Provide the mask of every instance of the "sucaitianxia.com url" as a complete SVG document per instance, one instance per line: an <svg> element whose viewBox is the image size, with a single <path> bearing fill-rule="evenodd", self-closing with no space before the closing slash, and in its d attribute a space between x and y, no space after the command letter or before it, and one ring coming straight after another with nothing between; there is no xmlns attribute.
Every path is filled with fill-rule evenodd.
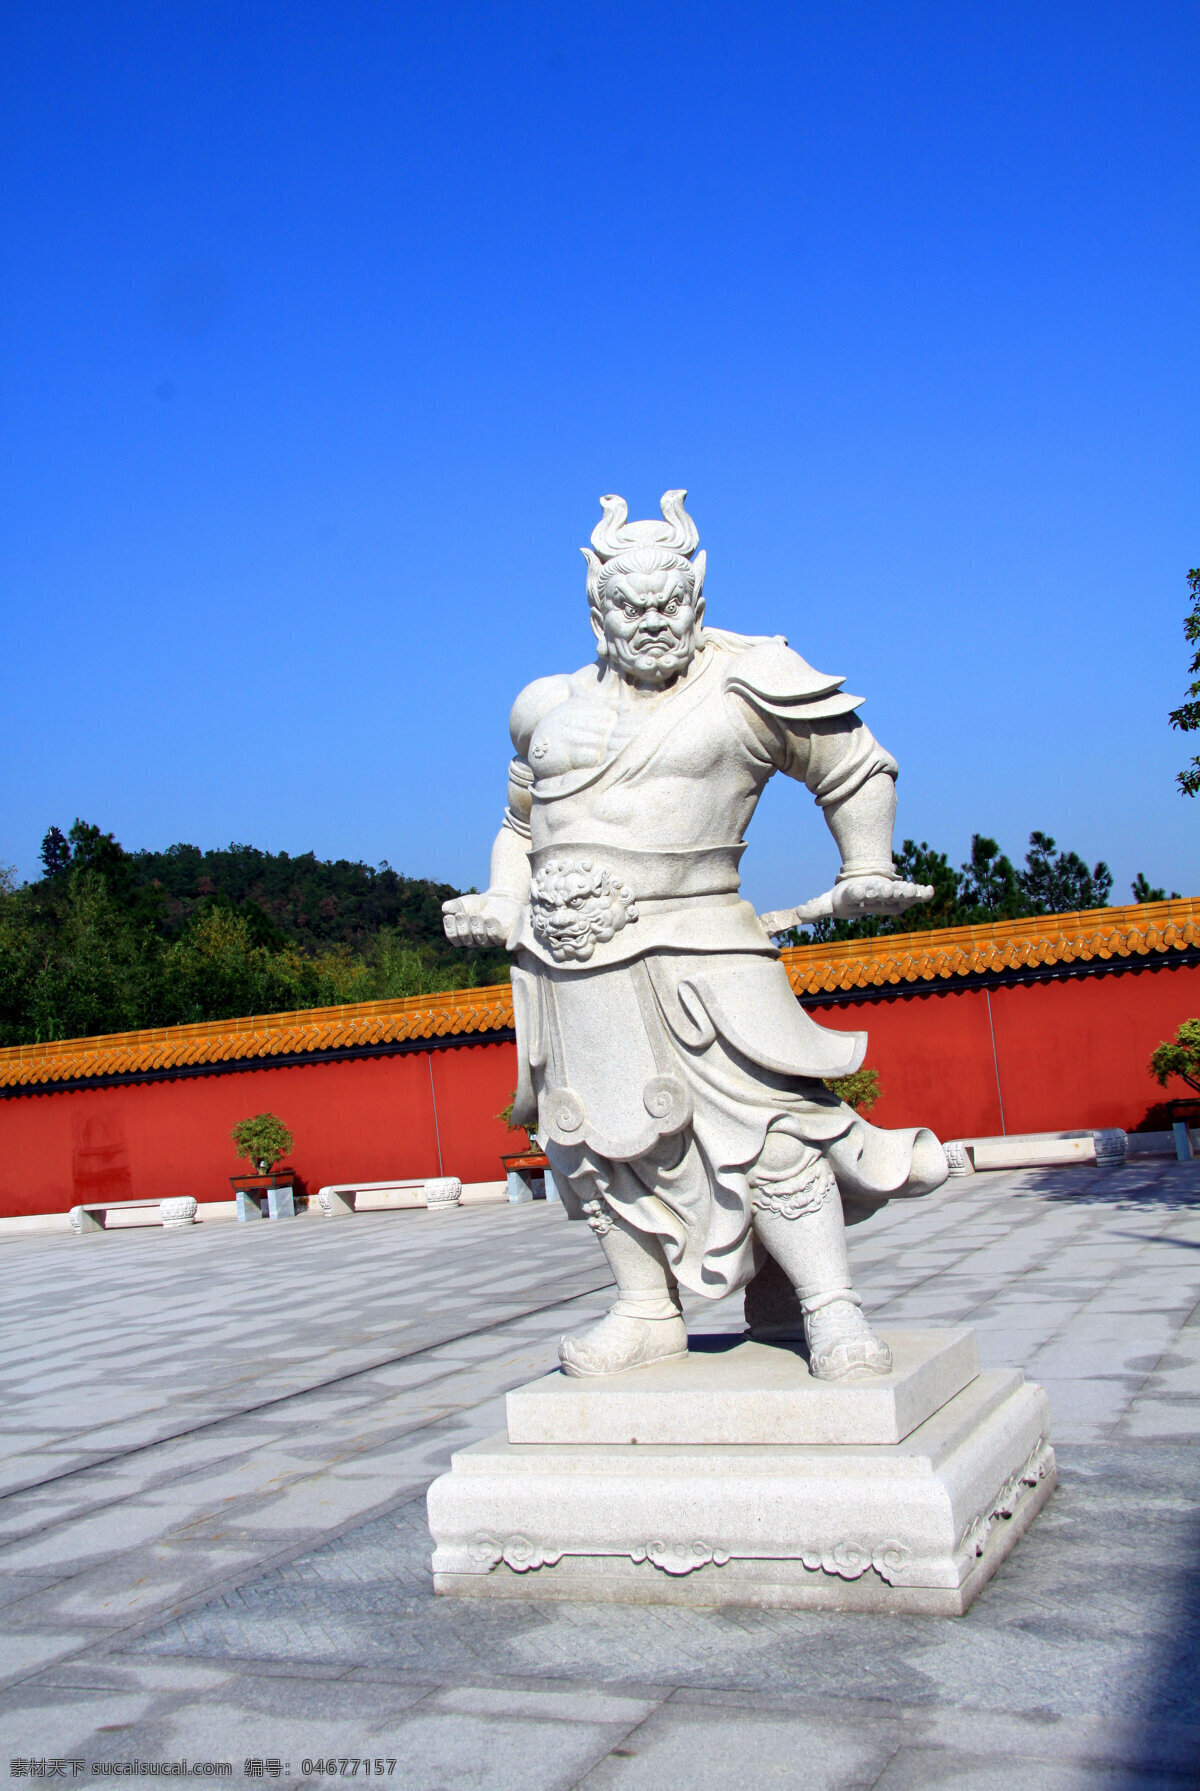
<svg viewBox="0 0 1200 1791"><path fill-rule="evenodd" d="M78 1778L86 1772L96 1777L177 1777L192 1776L212 1778L233 1777L234 1769L233 1762L175 1760L171 1761L110 1760L90 1761L73 1758L17 1758L10 1759L9 1778L62 1779Z"/></svg>

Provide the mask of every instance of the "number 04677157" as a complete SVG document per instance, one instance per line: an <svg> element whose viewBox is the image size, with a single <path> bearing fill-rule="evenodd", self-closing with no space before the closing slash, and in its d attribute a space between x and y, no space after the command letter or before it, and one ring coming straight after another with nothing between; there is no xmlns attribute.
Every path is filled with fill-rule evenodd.
<svg viewBox="0 0 1200 1791"><path fill-rule="evenodd" d="M300 1763L303 1777L322 1775L349 1778L360 1776L392 1776L397 1764L396 1758L371 1757L337 1757L332 1756L313 1759L306 1758Z"/></svg>

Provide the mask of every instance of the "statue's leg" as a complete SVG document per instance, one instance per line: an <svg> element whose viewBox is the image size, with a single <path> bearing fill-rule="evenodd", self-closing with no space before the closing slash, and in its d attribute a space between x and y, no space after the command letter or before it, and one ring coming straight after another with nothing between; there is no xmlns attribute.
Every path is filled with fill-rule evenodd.
<svg viewBox="0 0 1200 1791"><path fill-rule="evenodd" d="M830 1165L817 1150L784 1132L771 1129L749 1179L753 1192L753 1224L760 1240L785 1273L799 1299L812 1374L820 1379L835 1379L856 1371L886 1374L893 1364L890 1349L875 1336L860 1309L860 1302L851 1282L839 1192ZM772 1323L766 1312L759 1335L786 1335L786 1316ZM748 1318L755 1329L754 1297L748 1301Z"/></svg>
<svg viewBox="0 0 1200 1791"><path fill-rule="evenodd" d="M619 1299L599 1323L584 1333L562 1337L559 1356L566 1374L576 1376L607 1374L687 1354L687 1334L680 1310L677 1286L658 1241L630 1226L599 1197L585 1202L584 1211L604 1250L618 1288Z"/></svg>

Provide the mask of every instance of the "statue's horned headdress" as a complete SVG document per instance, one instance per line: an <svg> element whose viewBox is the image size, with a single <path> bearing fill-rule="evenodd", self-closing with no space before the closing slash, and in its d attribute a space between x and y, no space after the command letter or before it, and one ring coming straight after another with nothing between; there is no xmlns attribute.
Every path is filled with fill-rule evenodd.
<svg viewBox="0 0 1200 1791"><path fill-rule="evenodd" d="M608 563L641 550L663 558L660 564L670 566L673 558L689 561L694 595L698 598L703 585L705 558L704 552L696 554L699 538L695 525L684 509L685 489L664 492L660 502L663 520L628 521L628 505L622 497L610 493L601 497L602 519L591 534L592 547L581 549L588 564L588 596L594 611L600 608L602 576Z"/></svg>
<svg viewBox="0 0 1200 1791"><path fill-rule="evenodd" d="M592 532L591 542L597 556L603 563L634 547L655 547L678 553L689 558L696 550L699 541L698 530L682 506L687 490L672 490L663 494L660 505L664 522L649 520L628 523L628 505L622 497L610 494L599 498L604 517Z"/></svg>

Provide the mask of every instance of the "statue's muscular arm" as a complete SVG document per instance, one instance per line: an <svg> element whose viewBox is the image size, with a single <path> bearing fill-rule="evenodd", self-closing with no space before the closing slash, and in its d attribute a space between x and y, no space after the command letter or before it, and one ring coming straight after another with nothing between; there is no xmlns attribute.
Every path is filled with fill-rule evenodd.
<svg viewBox="0 0 1200 1791"><path fill-rule="evenodd" d="M488 889L482 893L464 895L443 904L443 925L448 938L463 946L507 946L530 894L529 831L533 774L527 757L532 736L539 722L571 696L576 679L565 674L536 679L519 694L510 716L510 732L516 755L509 766L508 801L504 819L492 845Z"/></svg>
<svg viewBox="0 0 1200 1791"><path fill-rule="evenodd" d="M804 920L895 914L932 897L933 889L907 882L896 874L892 856L896 801L897 762L877 741L854 710L858 700L840 690L841 680L825 681L781 642L747 657L729 692L745 736L772 766L808 787L820 807L841 854L842 866L834 889L798 907L760 917L769 932L781 931Z"/></svg>

